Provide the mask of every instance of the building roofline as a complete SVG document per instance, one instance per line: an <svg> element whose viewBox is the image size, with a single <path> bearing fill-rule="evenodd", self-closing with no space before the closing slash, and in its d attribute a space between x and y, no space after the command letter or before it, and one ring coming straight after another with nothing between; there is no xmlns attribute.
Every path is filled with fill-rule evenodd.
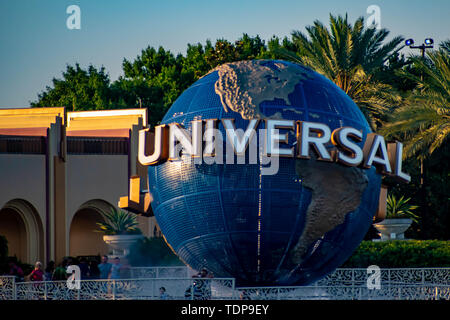
<svg viewBox="0 0 450 320"><path fill-rule="evenodd" d="M79 118L92 118L96 117L100 118L105 117L105 118L115 116L128 116L132 115L141 116L143 122L143 127L147 127L148 124L147 119L147 108L139 108L135 109L121 109L105 110L83 111L67 112L67 127L70 127L70 121Z"/></svg>

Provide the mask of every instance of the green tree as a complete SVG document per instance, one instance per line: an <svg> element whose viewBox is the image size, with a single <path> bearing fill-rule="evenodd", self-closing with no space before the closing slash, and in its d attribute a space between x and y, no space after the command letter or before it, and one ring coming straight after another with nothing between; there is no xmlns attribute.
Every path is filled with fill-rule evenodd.
<svg viewBox="0 0 450 320"><path fill-rule="evenodd" d="M112 86L114 97L114 102L119 105L136 108L144 107L148 109L149 123L153 126L157 124L170 106L187 86L191 84L194 78L193 74L184 72L183 69L183 57L180 55L176 57L169 51L159 46L158 50L152 47L147 47L132 61L125 59L122 64L124 75L120 77Z"/></svg>
<svg viewBox="0 0 450 320"><path fill-rule="evenodd" d="M444 48L427 53L427 60L420 57L412 57L411 59L421 76L410 73L405 73L405 76L417 83L417 87L405 101L405 105L397 109L392 115L382 131L384 134L401 139L404 143L404 157L411 157L416 156L421 159L425 159L446 142L450 133L450 56Z"/></svg>
<svg viewBox="0 0 450 320"><path fill-rule="evenodd" d="M444 42L439 50L428 52L425 59L420 56L410 57L411 67L398 72L403 76L414 83L415 87L406 98L404 106L397 109L388 119L381 132L389 138L402 141L404 145L405 171L410 173L412 178L411 183L407 185L394 185L392 191L417 199L420 203L420 222L411 229L414 237L423 239L432 238L448 239L450 233L449 202L448 194L450 186L449 160L450 150L447 142L450 130L449 112L450 92L450 63L449 52Z"/></svg>
<svg viewBox="0 0 450 320"><path fill-rule="evenodd" d="M63 78L59 79L53 78L53 87L47 86L45 91L38 95L38 100L31 103L31 107L57 107L64 106L72 111L109 109L113 107L109 104L110 92L109 88L110 82L109 77L105 71L104 67L98 69L91 65L85 70L80 67L77 62L74 66L68 65L63 73Z"/></svg>
<svg viewBox="0 0 450 320"><path fill-rule="evenodd" d="M378 30L364 27L364 18L359 18L352 26L346 17L330 15L330 29L319 21L315 21L313 26L306 26L307 35L297 30L292 33L292 41L295 47L295 51L282 49L286 57L305 65L324 75L337 84L341 89L347 93L360 108L374 129L381 125L385 114L394 106L401 102L401 98L392 87L377 80L376 77L388 59L400 49L399 45L403 41L402 37L398 36L383 44L390 31L384 29Z"/></svg>
<svg viewBox="0 0 450 320"><path fill-rule="evenodd" d="M210 67L213 68L222 64L235 61L242 60L242 56L241 58L236 48L237 47L227 40L223 39L220 39L216 41L214 48L209 48L205 53L205 59Z"/></svg>
<svg viewBox="0 0 450 320"><path fill-rule="evenodd" d="M205 45L199 44L187 44L186 56L180 55L174 56L171 52L161 47L157 50L152 47L147 47L132 61L124 59L123 64L124 75L112 84L112 100L115 105L127 107L143 107L148 108L149 120L150 125L156 125L181 93L201 77L212 69L221 64L234 61L258 58L265 53L267 49L264 42L259 36L253 37L243 33L243 36L234 43L224 39L217 40L214 45L208 40Z"/></svg>

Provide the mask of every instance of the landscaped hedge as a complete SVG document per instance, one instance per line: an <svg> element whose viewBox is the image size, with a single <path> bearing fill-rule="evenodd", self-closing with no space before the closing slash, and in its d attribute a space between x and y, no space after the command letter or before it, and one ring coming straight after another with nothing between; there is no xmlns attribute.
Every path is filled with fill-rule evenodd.
<svg viewBox="0 0 450 320"><path fill-rule="evenodd" d="M428 240L394 240L390 241L375 242L371 241L363 241L353 254L341 267L345 267L356 268L356 267L365 268L371 265L376 265L382 268L403 268L426 267L450 267L450 241Z"/></svg>
<svg viewBox="0 0 450 320"><path fill-rule="evenodd" d="M130 252L127 257L130 264L135 267L144 266L182 266L184 265L168 246L163 238L149 238L145 237L145 238L139 240L130 248Z"/></svg>

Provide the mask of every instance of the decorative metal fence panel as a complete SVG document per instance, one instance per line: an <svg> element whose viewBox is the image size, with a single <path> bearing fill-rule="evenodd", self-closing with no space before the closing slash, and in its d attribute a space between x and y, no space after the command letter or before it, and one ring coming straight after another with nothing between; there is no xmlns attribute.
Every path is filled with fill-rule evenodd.
<svg viewBox="0 0 450 320"><path fill-rule="evenodd" d="M182 266L178 267L134 267L130 268L130 278L134 279L139 278L189 278L189 268Z"/></svg>
<svg viewBox="0 0 450 320"><path fill-rule="evenodd" d="M234 278L215 278L211 279L205 278L200 279L186 278L152 278L150 279L131 279L109 280L80 280L80 289L70 289L66 281L21 282L16 284L16 300L116 300L143 299L150 300L161 299L160 292L161 287L165 288L166 295L163 299L188 300L199 300L232 299L234 295Z"/></svg>
<svg viewBox="0 0 450 320"><path fill-rule="evenodd" d="M13 276L0 276L0 300L12 300L16 299L15 292L15 277Z"/></svg>
<svg viewBox="0 0 450 320"><path fill-rule="evenodd" d="M246 300L450 300L450 286L446 285L440 285L434 286L421 284L419 285L392 285L370 290L364 286L315 286L293 287L261 287L237 288L235 298Z"/></svg>
<svg viewBox="0 0 450 320"><path fill-rule="evenodd" d="M384 269L380 269L381 284L435 284L450 285L450 268L388 268ZM336 284L337 285L345 285L366 284L368 273L366 268L340 268L315 283L315 285L323 285L327 286Z"/></svg>
<svg viewBox="0 0 450 320"><path fill-rule="evenodd" d="M187 267L157 267L152 268L130 268L132 279L110 280L80 280L80 289L69 289L66 281L26 282L15 282L15 278L10 276L0 276L0 300L106 300L129 299L160 299L160 288L165 287L167 299L186 300L229 299L268 299L272 300L285 299L306 300L310 299L319 300L347 300L351 299L364 300L390 299L407 300L438 300L442 299L450 300L450 268L380 269L380 289L370 289L367 282L369 275L366 269L338 269L323 279L309 286L297 287L261 287L235 288L234 278L195 278L187 277L190 273Z"/></svg>

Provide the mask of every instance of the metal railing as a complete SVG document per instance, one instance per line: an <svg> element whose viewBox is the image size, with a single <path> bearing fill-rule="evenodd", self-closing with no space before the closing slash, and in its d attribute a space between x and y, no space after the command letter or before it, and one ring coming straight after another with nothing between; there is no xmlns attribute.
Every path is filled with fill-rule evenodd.
<svg viewBox="0 0 450 320"><path fill-rule="evenodd" d="M130 268L130 278L136 279L143 278L189 278L189 268L184 266L178 267L134 267Z"/></svg>
<svg viewBox="0 0 450 320"><path fill-rule="evenodd" d="M382 285L409 284L427 284L450 285L450 268L380 268L380 279ZM328 286L333 285L352 285L366 284L368 273L366 268L339 268L314 284L315 285L324 285Z"/></svg>
<svg viewBox="0 0 450 320"><path fill-rule="evenodd" d="M164 287L169 299L184 300L227 299L264 299L271 300L286 299L307 300L311 299L342 300L356 299L361 300L393 299L406 300L438 300L442 299L450 300L450 268L422 268L380 269L380 289L370 289L367 283L369 275L366 268L339 269L324 278L309 286L285 287L246 287L235 288L235 280L231 278L188 278L189 272L188 267L152 267L150 268L130 268L132 279L110 280L80 280L80 289L69 289L66 281L22 282L16 283L12 276L0 276L0 300L48 299L57 300L68 300L75 299L79 300L128 299L160 299L159 288Z"/></svg>
<svg viewBox="0 0 450 320"><path fill-rule="evenodd" d="M450 300L450 285L429 285L425 284L409 285L398 285L382 286L378 289L370 289L363 285L356 286L354 285L306 286L300 287L259 287L237 288L235 299L262 300Z"/></svg>
<svg viewBox="0 0 450 320"><path fill-rule="evenodd" d="M16 300L16 288L15 277L13 276L0 276L0 300Z"/></svg>
<svg viewBox="0 0 450 320"><path fill-rule="evenodd" d="M235 290L233 278L196 279L190 278L152 278L150 279L131 279L109 280L79 280L80 284L79 289L69 287L67 281L20 282L15 284L15 299L20 300L131 300L129 299L138 300L142 299L149 300L168 299L181 300L203 300L232 299ZM160 290L161 286L165 288L165 296L161 297Z"/></svg>

